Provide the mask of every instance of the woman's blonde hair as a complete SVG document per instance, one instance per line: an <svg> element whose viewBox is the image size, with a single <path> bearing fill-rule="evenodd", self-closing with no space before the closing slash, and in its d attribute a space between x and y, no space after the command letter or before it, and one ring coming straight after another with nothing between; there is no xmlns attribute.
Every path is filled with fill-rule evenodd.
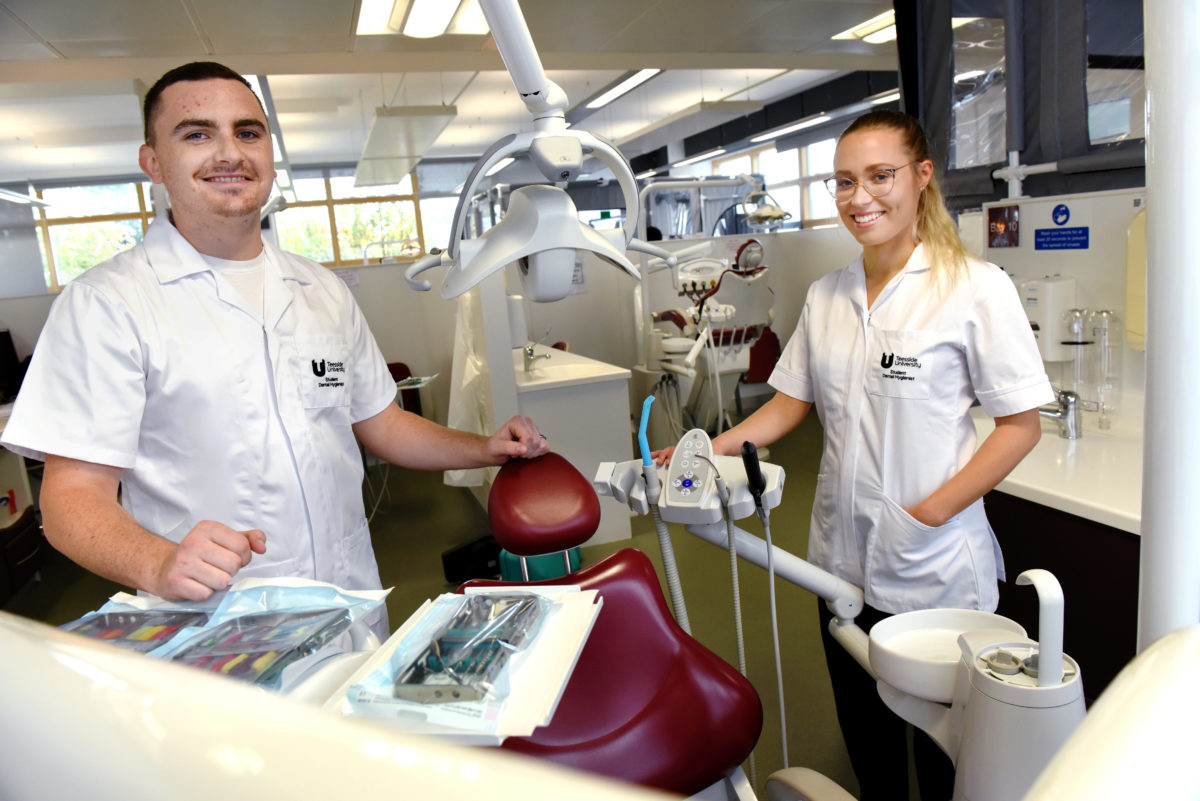
<svg viewBox="0 0 1200 801"><path fill-rule="evenodd" d="M958 234L957 228L947 209L937 178L935 170L919 199L913 234L916 241L924 244L935 284L944 289L952 285L966 265L967 253ZM898 111L874 110L855 119L839 138L839 143L851 133L868 130L885 129L896 131L912 158L919 161L932 160L927 138L918 121L910 115Z"/></svg>

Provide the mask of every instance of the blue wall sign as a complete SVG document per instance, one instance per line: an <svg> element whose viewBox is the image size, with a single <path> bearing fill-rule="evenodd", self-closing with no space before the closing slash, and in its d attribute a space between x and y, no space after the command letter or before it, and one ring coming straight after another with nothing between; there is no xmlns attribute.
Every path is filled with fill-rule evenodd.
<svg viewBox="0 0 1200 801"><path fill-rule="evenodd" d="M1089 249L1089 228L1085 226L1077 227L1046 229L1035 229L1035 250L1054 250Z"/></svg>
<svg viewBox="0 0 1200 801"><path fill-rule="evenodd" d="M1066 224L1070 218L1070 210L1066 204L1057 204L1052 211L1052 219L1055 224L1061 226Z"/></svg>

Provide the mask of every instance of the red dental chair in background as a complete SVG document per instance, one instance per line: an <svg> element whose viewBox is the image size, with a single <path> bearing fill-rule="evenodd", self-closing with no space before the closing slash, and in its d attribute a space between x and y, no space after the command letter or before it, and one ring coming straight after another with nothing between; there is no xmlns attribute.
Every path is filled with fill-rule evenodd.
<svg viewBox="0 0 1200 801"><path fill-rule="evenodd" d="M693 795L726 777L748 757L761 731L763 715L759 696L746 678L680 628L669 611L651 561L637 549L626 548L567 577L529 584L575 584L597 590L604 603L551 723L527 737L508 738L501 747L576 768L684 795ZM488 511L494 537L505 550L522 557L569 550L590 538L600 521L600 503L590 483L564 457L551 453L533 460L511 460L501 469L490 491ZM479 580L463 586L498 586L506 582Z"/></svg>

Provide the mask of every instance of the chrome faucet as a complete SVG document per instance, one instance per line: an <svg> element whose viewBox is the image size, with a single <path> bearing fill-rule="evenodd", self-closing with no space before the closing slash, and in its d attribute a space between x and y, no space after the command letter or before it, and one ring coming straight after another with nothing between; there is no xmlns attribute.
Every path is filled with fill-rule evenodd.
<svg viewBox="0 0 1200 801"><path fill-rule="evenodd" d="M1053 388L1056 395L1056 401L1054 405L1039 407L1039 416L1055 420L1058 424L1060 437L1073 440L1082 437L1082 430L1081 403L1078 394L1072 391Z"/></svg>
<svg viewBox="0 0 1200 801"><path fill-rule="evenodd" d="M524 372L532 372L535 362L539 359L547 359L551 358L551 353L536 355L534 351L535 343L529 343L523 348L524 362Z"/></svg>

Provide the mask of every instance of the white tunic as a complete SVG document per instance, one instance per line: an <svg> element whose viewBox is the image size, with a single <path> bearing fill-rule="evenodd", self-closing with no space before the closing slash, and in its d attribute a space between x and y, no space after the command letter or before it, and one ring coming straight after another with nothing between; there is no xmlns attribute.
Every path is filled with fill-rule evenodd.
<svg viewBox="0 0 1200 801"><path fill-rule="evenodd" d="M810 287L797 327L771 377L770 385L789 396L814 403L824 428L824 445L811 521L808 560L863 588L868 605L893 613L925 608L954 607L994 610L998 601L997 576L1003 577L1002 557L979 500L938 528L926 526L904 511L927 497L963 467L976 452L976 432L968 410L977 400L993 418L1021 412L1051 401L1053 394L1014 284L998 267L974 259L944 299L939 297L921 244L900 273L892 279L868 310L862 260L822 278Z"/></svg>
<svg viewBox="0 0 1200 801"><path fill-rule="evenodd" d="M343 282L322 266L265 244L263 306L255 309L199 255L168 221L155 221L143 243L86 272L68 286L54 304L1 442L15 452L38 459L51 454L122 468L122 504L136 521L151 532L177 542L202 519L216 520L238 530L261 528L266 534L266 554L256 555L239 576L296 576L328 581L353 590L380 587L362 500L362 459L350 424L374 416L395 400L395 384L361 313Z"/></svg>

